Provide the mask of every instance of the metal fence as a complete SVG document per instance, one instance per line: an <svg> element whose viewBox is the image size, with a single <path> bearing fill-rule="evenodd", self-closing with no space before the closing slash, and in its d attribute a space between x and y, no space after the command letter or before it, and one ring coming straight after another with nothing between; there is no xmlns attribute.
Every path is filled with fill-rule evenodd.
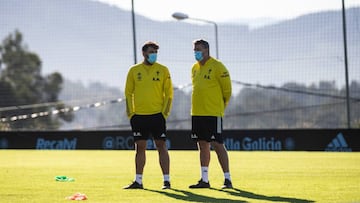
<svg viewBox="0 0 360 203"><path fill-rule="evenodd" d="M360 128L360 3L353 1L319 1L307 10L285 17L269 17L295 9L290 5L281 5L282 11L268 9L263 18L251 16L245 17L239 12L239 16L231 19L220 18L217 22L218 14L231 16L235 9L228 1L212 1L218 6L215 11L208 7L197 8L208 10L207 14L190 12L181 0L171 1L177 10L164 9L170 6L168 1L160 0L155 2L155 8L149 8L147 13L140 9L147 2L143 0L121 1L123 5L109 4L104 1L72 0L55 1L35 0L22 1L18 0L6 0L0 2L0 37L2 41L16 30L23 34L23 45L29 51L38 55L41 60L41 74L46 75L57 71L65 78L58 99L55 103L45 100L20 102L15 104L2 102L0 108L0 126L2 130L69 130L130 129L129 122L125 115L124 96L123 91L128 68L135 63L142 61L141 46L147 40L157 41L160 45L158 61L169 68L175 88L174 105L167 124L169 129L190 129L191 88L190 73L191 67L194 62L192 41L201 37L209 41L211 55L220 59L229 70L233 83L233 95L224 118L224 129L263 129ZM2 48L0 70L2 75L9 67L4 61ZM166 10L168 18L156 19L155 13ZM50 119L56 120L59 125L50 127L43 123ZM67 122L58 115L72 114L74 118ZM238 2L238 9L249 6L247 2ZM268 3L250 9L262 11ZM6 91L0 91L0 98L6 98ZM0 77L2 82L6 82L5 77ZM274 0L272 4L280 4Z"/></svg>

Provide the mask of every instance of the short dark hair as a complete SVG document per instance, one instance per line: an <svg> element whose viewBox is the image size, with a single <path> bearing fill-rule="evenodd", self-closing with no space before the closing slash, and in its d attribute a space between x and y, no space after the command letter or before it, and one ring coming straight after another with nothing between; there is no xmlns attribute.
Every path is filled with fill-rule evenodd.
<svg viewBox="0 0 360 203"><path fill-rule="evenodd" d="M148 42L145 42L142 48L142 51L147 51L148 47L151 47L157 50L159 49L159 45L155 42L151 41L146 41Z"/></svg>
<svg viewBox="0 0 360 203"><path fill-rule="evenodd" d="M204 48L209 49L209 44L206 40L202 39L196 39L198 40L194 40L193 43L195 45L202 45Z"/></svg>

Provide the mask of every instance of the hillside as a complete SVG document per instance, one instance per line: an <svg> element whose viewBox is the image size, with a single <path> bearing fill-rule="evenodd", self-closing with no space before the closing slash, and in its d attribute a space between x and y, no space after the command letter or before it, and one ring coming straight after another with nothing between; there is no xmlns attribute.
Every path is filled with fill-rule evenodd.
<svg viewBox="0 0 360 203"><path fill-rule="evenodd" d="M85 0L67 0L57 1L35 0L13 0L9 1L0 1L0 40L16 29L23 33L25 41L31 50L39 54L43 62L43 71L47 73L59 70L68 80L81 81L87 84L91 82L100 82L116 87L122 88L128 67L134 63L131 17L131 12L97 2ZM330 11L301 16L297 18L280 22L276 24L249 30L247 26L233 23L219 25L219 56L228 67L233 74L233 79L252 83L271 84L281 84L291 81L307 83L316 82L320 80L333 80L343 85L343 47L341 11ZM157 40L160 44L159 61L169 66L172 72L175 85L185 84L189 82L189 69L193 62L192 46L191 41L196 38L203 37L212 43L211 52L215 53L213 26L175 21L163 22L150 20L140 15L136 15L136 31L137 55L138 61L142 59L140 48L142 43L148 39ZM351 79L360 78L360 74L358 70L360 50L360 39L359 22L360 8L352 8L347 10L348 43Z"/></svg>

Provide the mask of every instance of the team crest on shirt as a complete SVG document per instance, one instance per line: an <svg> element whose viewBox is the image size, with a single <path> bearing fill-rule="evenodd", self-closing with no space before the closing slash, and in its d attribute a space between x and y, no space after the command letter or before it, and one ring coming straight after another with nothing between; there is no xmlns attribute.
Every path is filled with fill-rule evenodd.
<svg viewBox="0 0 360 203"><path fill-rule="evenodd" d="M138 72L137 75L137 80L140 81L142 80L142 76L141 72Z"/></svg>
<svg viewBox="0 0 360 203"><path fill-rule="evenodd" d="M204 75L204 79L212 79L210 77L212 69L208 69L208 73Z"/></svg>
<svg viewBox="0 0 360 203"><path fill-rule="evenodd" d="M156 71L156 75L154 76L152 80L155 81L160 81L159 75L160 73L160 71Z"/></svg>

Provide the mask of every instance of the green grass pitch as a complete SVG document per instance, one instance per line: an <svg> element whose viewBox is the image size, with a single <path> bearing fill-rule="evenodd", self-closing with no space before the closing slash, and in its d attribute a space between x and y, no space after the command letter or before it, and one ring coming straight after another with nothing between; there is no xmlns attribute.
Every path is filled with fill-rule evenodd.
<svg viewBox="0 0 360 203"><path fill-rule="evenodd" d="M0 202L4 203L33 202L39 203L70 202L65 198L77 192L86 194L88 198L85 202L107 203L112 202L125 202L129 203L148 202L164 203L175 202L292 202L317 202L332 203L360 202L360 153L304 152L251 152L229 151L231 173L234 187L232 190L219 190L223 182L223 176L215 152L212 152L209 173L211 189L188 189L189 185L197 182L200 176L198 151L169 151L171 160L171 190L161 190L162 182L162 176L158 162L158 155L156 151L147 151L147 160L143 178L145 190L125 190L121 188L134 180L134 151L102 151L82 150L62 151L12 150L0 150ZM64 175L75 178L75 182L57 182L54 177L59 175Z"/></svg>

